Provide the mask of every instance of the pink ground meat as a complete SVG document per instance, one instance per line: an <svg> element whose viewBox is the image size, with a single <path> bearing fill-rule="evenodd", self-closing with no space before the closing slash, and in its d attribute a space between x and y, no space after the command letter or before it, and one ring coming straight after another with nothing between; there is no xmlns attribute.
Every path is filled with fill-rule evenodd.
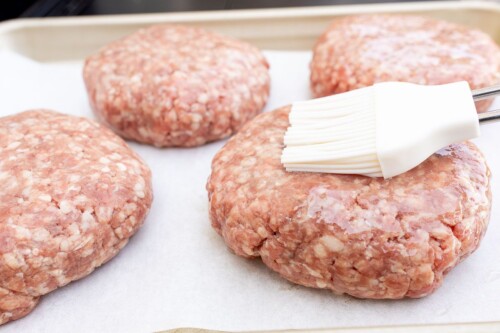
<svg viewBox="0 0 500 333"><path fill-rule="evenodd" d="M418 16L384 15L360 15L337 20L332 23L319 39L314 47L310 78L313 94L318 97L339 93L387 81L402 81L430 85L443 84L464 80L468 82L473 90L500 82L500 49L488 35L480 31L451 23ZM485 111L492 102L485 100L476 104L478 111Z"/></svg>
<svg viewBox="0 0 500 333"><path fill-rule="evenodd" d="M161 147L174 146L196 146L226 137L237 131L242 125L262 111L269 95L270 80L267 62L259 50L247 43L198 28L172 25L160 25L146 28L106 46L86 60L83 73L91 105L96 115L122 137Z"/></svg>
<svg viewBox="0 0 500 333"><path fill-rule="evenodd" d="M34 110L6 117L0 118L0 228L0 324L20 318L30 312L36 305L40 297L72 281L82 278L116 255L143 223L152 201L151 176L150 170L125 142L109 130L90 120L45 110Z"/></svg>
<svg viewBox="0 0 500 333"><path fill-rule="evenodd" d="M491 205L490 172L482 154L472 143L455 144L439 151L413 170L388 180L352 175L286 172L280 162L284 134L289 124L288 120L289 106L258 116L248 124L219 151L212 162L212 172L207 184L212 225L236 254L248 258L261 257L265 264L288 280L309 287L329 289L335 293L344 293L360 298L389 299L422 297L431 293L440 286L446 273L477 248L488 224Z"/></svg>

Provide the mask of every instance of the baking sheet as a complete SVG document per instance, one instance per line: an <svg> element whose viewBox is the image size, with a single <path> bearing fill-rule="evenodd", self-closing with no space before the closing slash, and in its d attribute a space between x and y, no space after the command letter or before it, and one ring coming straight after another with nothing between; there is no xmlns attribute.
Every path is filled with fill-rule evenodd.
<svg viewBox="0 0 500 333"><path fill-rule="evenodd" d="M108 43L134 32L145 26L162 23L175 23L202 27L229 36L244 40L262 49L295 51L300 50L311 50L319 35L323 33L331 21L347 15L374 13L390 13L424 15L479 29L489 34L496 42L500 44L500 4L492 1L445 1L402 2L298 7L236 10L143 14L113 15L11 20L0 24L0 49L13 50L38 61L46 62L73 59L82 59Z"/></svg>
<svg viewBox="0 0 500 333"><path fill-rule="evenodd" d="M220 237L211 229L208 218L208 203L205 187L212 157L225 142L221 141L196 148L186 149L162 149L131 143L132 148L142 156L153 171L155 200L145 225L131 240L118 256L86 278L55 291L42 298L40 304L25 318L2 326L1 332L147 332L187 326L226 330L247 330L409 324L489 321L500 320L500 224L500 203L495 198L500 189L498 178L493 178L493 209L489 229L479 250L456 268L446 277L443 286L432 295L422 299L390 301L359 300L346 296L335 296L329 292L292 285L269 270L258 260L249 260L238 257L229 252ZM81 62L41 64L8 52L1 52L0 57L0 117L31 108L50 108L70 114L92 117L81 78ZM309 52L265 52L271 65L272 87L267 110L298 100L309 98L308 73ZM500 171L500 157L497 152L500 139L500 123L482 126L482 137L476 141L486 156L495 176ZM498 99L495 107L500 108Z"/></svg>

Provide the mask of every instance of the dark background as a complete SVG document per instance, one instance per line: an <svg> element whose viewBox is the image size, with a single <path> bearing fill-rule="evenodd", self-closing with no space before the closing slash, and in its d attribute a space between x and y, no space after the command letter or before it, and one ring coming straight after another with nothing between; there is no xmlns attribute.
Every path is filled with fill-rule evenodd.
<svg viewBox="0 0 500 333"><path fill-rule="evenodd" d="M35 17L81 15L121 14L132 13L170 12L204 10L241 9L248 8L261 8L326 5L386 2L407 2L412 0L356 0L352 1L346 0L10 0L12 1L5 0L0 2L0 20L3 20L20 17Z"/></svg>

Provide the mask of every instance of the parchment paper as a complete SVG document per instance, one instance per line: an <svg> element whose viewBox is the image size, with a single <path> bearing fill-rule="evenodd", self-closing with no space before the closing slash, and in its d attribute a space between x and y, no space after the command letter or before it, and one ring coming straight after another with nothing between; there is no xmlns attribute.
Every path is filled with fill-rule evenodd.
<svg viewBox="0 0 500 333"><path fill-rule="evenodd" d="M301 287L289 283L265 267L260 260L248 260L233 255L210 226L207 209L208 203L205 187L212 157L225 142L221 141L197 148L187 149L158 149L133 143L129 143L145 160L153 171L155 201L145 224L118 256L87 277L44 296L38 306L27 317L1 327L0 332L147 332L187 326L226 330L248 330L426 323L439 323L500 320L500 202L495 199L489 229L479 250L452 271L445 279L443 286L432 295L422 299L390 301L359 300L346 296L337 296L327 291ZM0 117L31 108L50 108L70 114L92 117L81 77L81 62L42 65L13 54L1 53L0 58ZM309 97L308 76L309 52L265 52L271 64L272 90L267 110ZM482 137L476 141L487 157L494 176L500 174L500 123L482 126ZM500 195L498 177L493 177L494 198Z"/></svg>

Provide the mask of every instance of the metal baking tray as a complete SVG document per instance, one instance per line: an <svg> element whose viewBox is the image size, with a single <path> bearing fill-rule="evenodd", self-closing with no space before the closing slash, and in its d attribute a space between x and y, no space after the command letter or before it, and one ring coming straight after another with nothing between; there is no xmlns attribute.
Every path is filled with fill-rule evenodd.
<svg viewBox="0 0 500 333"><path fill-rule="evenodd" d="M218 11L160 14L123 15L41 19L21 19L9 21L0 24L0 49L9 49L41 62L51 62L81 59L107 43L131 33L144 26L160 23L179 23L202 27L248 41L262 49L273 50L310 50L317 38L332 20L348 15L367 13L404 13L430 16L480 29L490 35L496 42L500 44L500 3L485 1L448 1L444 2L426 2L337 6L272 9Z"/></svg>
<svg viewBox="0 0 500 333"><path fill-rule="evenodd" d="M162 14L121 15L111 16L39 19L21 19L9 21L0 24L0 49L13 51L36 61L49 63L81 60L107 43L133 32L142 27L159 23L179 23L202 27L247 41L263 49L272 50L310 50L317 38L332 20L348 15L367 13L404 13L430 16L480 29L490 35L500 45L500 3L481 1L447 1L443 2L404 3L273 9L217 11ZM500 332L500 321L496 322L460 324L401 326L397 327L345 328L314 330L298 330L293 332L315 331L320 332L485 332ZM165 332L201 332L195 329L179 329Z"/></svg>

